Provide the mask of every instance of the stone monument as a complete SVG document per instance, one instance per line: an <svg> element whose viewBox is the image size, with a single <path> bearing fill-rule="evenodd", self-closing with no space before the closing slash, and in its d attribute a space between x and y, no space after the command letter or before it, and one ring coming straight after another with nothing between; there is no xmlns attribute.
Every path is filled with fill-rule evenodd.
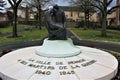
<svg viewBox="0 0 120 80"><path fill-rule="evenodd" d="M36 46L19 49L9 53L0 58L0 78L3 80L110 80L116 75L118 66L118 62L116 58L107 52L98 49L82 46L78 46L73 44L72 40L66 37L65 19L64 12L58 9L60 8L56 5L51 10L47 11L45 15L46 19L46 28L48 29L49 37L45 39L42 46ZM60 18L59 17L58 19L59 15L61 15ZM55 8L55 13L54 11Z"/></svg>
<svg viewBox="0 0 120 80"><path fill-rule="evenodd" d="M45 39L43 45L36 50L36 52L38 55L50 57L68 57L79 54L80 53L80 49L74 46L72 41L71 39L67 39L66 32L65 22L66 20L65 16L64 11L61 10L58 5L54 5L52 9L47 10L45 13L45 24L48 31L48 35L49 35L47 39Z"/></svg>
<svg viewBox="0 0 120 80"><path fill-rule="evenodd" d="M49 34L49 38L47 39L52 40L66 40L67 39L66 34L65 22L66 20L64 12L60 9L58 5L54 5L53 8L54 9L50 9L45 12L45 18L44 16L45 20L45 24Z"/></svg>

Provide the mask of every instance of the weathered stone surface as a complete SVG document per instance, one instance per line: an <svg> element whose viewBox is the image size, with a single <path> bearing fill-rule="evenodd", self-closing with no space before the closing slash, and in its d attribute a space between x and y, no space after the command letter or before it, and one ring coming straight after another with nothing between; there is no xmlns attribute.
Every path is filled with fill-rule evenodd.
<svg viewBox="0 0 120 80"><path fill-rule="evenodd" d="M36 48L40 47L38 46L34 46L36 47L30 47L17 50L9 53L0 58L0 77L4 80L41 80L39 79L46 80L84 80L109 80L115 76L117 72L118 64L118 62L115 57L106 52L93 48L78 46L80 48L81 52L79 55L71 57L61 58L51 58L39 56L35 53Z"/></svg>

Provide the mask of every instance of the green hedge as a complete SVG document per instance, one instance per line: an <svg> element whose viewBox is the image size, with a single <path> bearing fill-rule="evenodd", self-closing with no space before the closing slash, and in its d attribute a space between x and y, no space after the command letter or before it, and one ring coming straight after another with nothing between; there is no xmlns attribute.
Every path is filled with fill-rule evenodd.
<svg viewBox="0 0 120 80"><path fill-rule="evenodd" d="M0 21L0 28L8 27L9 25L9 21Z"/></svg>
<svg viewBox="0 0 120 80"><path fill-rule="evenodd" d="M112 26L107 26L107 30L108 29L120 30L120 25L116 26L114 26L110 25Z"/></svg>
<svg viewBox="0 0 120 80"><path fill-rule="evenodd" d="M86 22L87 24L86 23L87 28L93 28L93 29L97 28L101 28L100 24L98 22L94 22L88 21L90 22ZM75 27L76 28L83 28L84 27L85 21L78 21L80 22L76 22Z"/></svg>
<svg viewBox="0 0 120 80"><path fill-rule="evenodd" d="M18 21L19 24L30 25L37 25L37 21ZM44 24L42 21L42 26Z"/></svg>

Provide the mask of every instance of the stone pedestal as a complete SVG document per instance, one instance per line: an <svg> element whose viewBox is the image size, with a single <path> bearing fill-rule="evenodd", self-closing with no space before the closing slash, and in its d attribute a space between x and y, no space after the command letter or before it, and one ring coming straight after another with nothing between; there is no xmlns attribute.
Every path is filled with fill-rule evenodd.
<svg viewBox="0 0 120 80"><path fill-rule="evenodd" d="M69 57L74 56L80 54L80 48L77 47L73 45L73 43L71 39L63 40L51 40L45 39L42 46L38 47L36 50L36 54L37 54L41 56L48 57L53 57L51 58L55 57L58 58Z"/></svg>
<svg viewBox="0 0 120 80"><path fill-rule="evenodd" d="M75 46L70 42L72 41L68 40L64 42L56 42L55 41L51 42L47 41L48 42L42 45L43 46L38 46L30 47L19 49L15 51L9 53L0 58L0 77L4 80L110 80L116 75L118 66L118 62L116 58L107 52L97 49L88 47L80 46ZM73 50L74 55L70 54L71 55L64 53L66 55L61 55L64 50L69 51L67 50L73 51L70 49L74 49L76 51L74 52ZM51 47L48 45L54 46L54 43L59 43L55 45L57 46L56 47L60 47L58 50L59 50L60 48L61 52L56 51L56 49L55 47ZM55 49L56 55L55 53L51 53L53 49L54 51ZM50 50L45 52L44 52L45 50ZM61 48L61 45L64 47ZM60 46L60 43L63 43L61 44ZM49 52L50 54L50 55L48 54ZM66 48L69 47L68 49ZM64 45L62 44L64 43ZM71 48L70 46L71 44ZM45 48L46 47L48 48ZM44 50L41 50L42 49ZM46 54L43 54L44 53Z"/></svg>

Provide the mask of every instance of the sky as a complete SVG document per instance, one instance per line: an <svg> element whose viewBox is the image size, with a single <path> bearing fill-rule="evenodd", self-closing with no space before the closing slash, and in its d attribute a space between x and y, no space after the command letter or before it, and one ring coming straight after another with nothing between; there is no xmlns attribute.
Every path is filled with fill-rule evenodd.
<svg viewBox="0 0 120 80"><path fill-rule="evenodd" d="M54 4L58 4L60 6L69 6L70 4L69 5L69 0L52 0L56 3ZM115 5L116 4L116 0L113 0L112 5L111 3L110 7ZM9 3L7 2L7 6L5 7L10 7ZM7 1L8 1L9 0L5 0Z"/></svg>
<svg viewBox="0 0 120 80"><path fill-rule="evenodd" d="M70 4L69 5L69 0L54 0L54 2L61 6L69 6Z"/></svg>
<svg viewBox="0 0 120 80"><path fill-rule="evenodd" d="M59 5L66 6L70 5L69 2L71 0L53 0L56 1L57 4ZM114 1L111 3L110 7L115 5L116 4L116 0L112 0Z"/></svg>
<svg viewBox="0 0 120 80"><path fill-rule="evenodd" d="M68 1L70 0L52 0L56 3L54 4L57 4L61 6L66 6L70 5ZM5 0L7 3L6 7L10 7L10 3L9 5L8 0Z"/></svg>
<svg viewBox="0 0 120 80"><path fill-rule="evenodd" d="M116 4L116 0L112 0L114 1L110 4L110 6L114 6Z"/></svg>

